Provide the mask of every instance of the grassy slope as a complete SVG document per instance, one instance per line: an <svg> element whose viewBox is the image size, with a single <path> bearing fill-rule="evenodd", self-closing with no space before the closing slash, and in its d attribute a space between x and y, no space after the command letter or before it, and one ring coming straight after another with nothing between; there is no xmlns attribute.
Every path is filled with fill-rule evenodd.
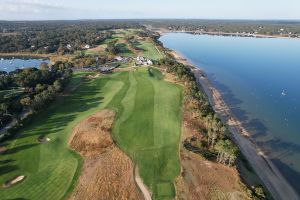
<svg viewBox="0 0 300 200"><path fill-rule="evenodd" d="M38 115L31 124L21 131L17 138L9 142L9 153L1 156L0 183L20 174L28 176L25 181L8 189L0 189L1 199L23 198L28 199L60 199L65 196L67 191L71 191L71 185L76 179L81 159L67 148L67 141L73 127L80 121L95 112L105 107L116 110L117 116L113 131L113 136L120 146L139 166L141 176L152 191L156 199L166 198L170 199L175 196L173 184L174 178L179 175L180 168L178 156L178 145L181 129L181 90L179 86L161 80L161 73L155 70L150 77L146 69L140 69L135 72L123 72L84 82L73 94L63 100L60 100L54 105ZM49 144L38 144L37 137L42 134L46 134L51 140ZM80 82L81 75L77 75L72 82Z"/></svg>
<svg viewBox="0 0 300 200"><path fill-rule="evenodd" d="M153 43L147 40L140 40L136 46L144 51L141 52L143 52L143 56L144 56L151 59L157 60L163 58L163 54L160 52L158 50L153 44Z"/></svg>
<svg viewBox="0 0 300 200"><path fill-rule="evenodd" d="M125 30L119 29L121 30L116 30L112 38L105 40L102 45L108 43L112 41L117 40L117 46L119 47L120 51L119 55L122 56L129 57L133 57L137 56L130 50L128 45L124 39L128 36L134 36L136 30ZM148 58L156 60L160 59L164 57L162 53L158 51L158 50L154 45L149 39L144 39L146 40L138 40L135 46L141 49L140 55L144 56ZM86 53L89 54L96 55L101 53L97 51L95 52L91 50L87 50ZM103 53L105 52L100 52Z"/></svg>
<svg viewBox="0 0 300 200"><path fill-rule="evenodd" d="M145 69L141 69L136 72L130 72L127 77L122 78L124 82L124 86L109 105L109 108L118 110L117 117L113 130L113 135L119 145L139 166L141 176L153 193L155 199L170 199L174 197L175 193L173 183L175 177L179 175L180 169L180 165L177 153L179 140L181 131L181 91L180 87L173 84L162 81L160 72L154 71L154 76L150 76Z"/></svg>
<svg viewBox="0 0 300 200"><path fill-rule="evenodd" d="M32 123L19 133L17 138L9 142L9 152L5 155L1 155L0 180L0 184L15 176L22 175L28 176L24 182L8 189L4 189L0 188L1 199L25 198L26 199L59 199L63 197L72 183L78 164L80 164L80 159L71 152L67 147L67 143L69 135L76 124L83 119L102 108L106 105L119 90L122 86L122 82L117 82L113 80L99 79L83 83L77 91L70 96L58 102L44 112L39 114ZM51 142L47 144L38 144L37 137L43 134L47 134L47 137L51 138ZM73 82L78 82L80 78L79 75L74 78Z"/></svg>
<svg viewBox="0 0 300 200"><path fill-rule="evenodd" d="M139 165L141 177L150 188L156 199L165 198L172 198L175 194L173 184L174 178L179 175L180 167L177 153L181 127L181 89L176 85L162 81L162 75L154 70L151 77L144 68L136 72L126 72L113 74L100 79L95 79L85 83L72 95L57 103L35 118L33 123L21 132L17 138L9 142L9 153L0 157L0 183L19 175L27 175L26 181L8 189L0 189L1 198L15 198L19 197L31 199L59 199L65 196L67 191L71 191L79 171L81 159L67 148L68 137L76 123L102 108L106 106L117 111L117 119L114 126L113 135L122 149ZM153 60L162 57L150 41L141 41L140 48L144 49L143 54ZM51 139L50 143L41 145L37 143L37 137L42 134L47 134ZM81 74L73 78L73 82L79 82ZM113 39L122 39L121 34ZM132 34L128 30L124 35Z"/></svg>

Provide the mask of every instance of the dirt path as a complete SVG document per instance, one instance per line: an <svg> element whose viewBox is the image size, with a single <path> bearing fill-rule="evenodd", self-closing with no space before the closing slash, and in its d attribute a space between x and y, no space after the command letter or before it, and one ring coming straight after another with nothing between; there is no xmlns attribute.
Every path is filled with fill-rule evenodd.
<svg viewBox="0 0 300 200"><path fill-rule="evenodd" d="M208 97L210 102L224 123L228 124L229 129L232 133L235 140L243 154L251 164L255 171L261 179L272 195L275 200L295 200L300 199L298 195L290 185L279 171L269 159L249 138L251 134L243 127L241 122L234 116L230 109L227 105L223 100L221 95L218 90L214 88L207 78L202 76L202 72L198 69L194 69L197 80L201 85Z"/></svg>
<svg viewBox="0 0 300 200"><path fill-rule="evenodd" d="M138 186L143 194L145 200L152 200L151 195L147 187L143 182L143 181L140 176L139 174L139 170L137 165L135 168L135 180Z"/></svg>

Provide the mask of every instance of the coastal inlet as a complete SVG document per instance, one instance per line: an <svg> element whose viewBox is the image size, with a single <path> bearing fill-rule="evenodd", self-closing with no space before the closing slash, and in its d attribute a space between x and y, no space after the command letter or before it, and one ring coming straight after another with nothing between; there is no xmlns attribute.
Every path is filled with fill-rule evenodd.
<svg viewBox="0 0 300 200"><path fill-rule="evenodd" d="M11 57L9 58L0 58L0 71L4 71L9 72L19 69L29 68L32 67L39 68L40 64L44 62L46 63L50 63L51 62L47 59L37 58L19 58Z"/></svg>

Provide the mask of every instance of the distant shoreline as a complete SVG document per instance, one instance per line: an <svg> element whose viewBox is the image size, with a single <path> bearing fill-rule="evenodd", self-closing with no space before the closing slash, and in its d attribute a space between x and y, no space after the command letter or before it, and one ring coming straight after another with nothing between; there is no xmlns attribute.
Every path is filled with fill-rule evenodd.
<svg viewBox="0 0 300 200"><path fill-rule="evenodd" d="M244 128L242 124L234 115L229 107L225 102L220 92L216 89L205 75L204 71L200 69L196 66L192 64L179 53L173 50L168 49L177 61L185 65L191 66L198 83L201 86L208 97L210 103L223 122L228 125L229 129L232 133L233 138L236 143L243 154L247 159L255 171L267 188L275 200L283 200L287 199L292 200L296 200L300 198L292 186L286 180L278 169L255 143L250 137L251 133Z"/></svg>
<svg viewBox="0 0 300 200"><path fill-rule="evenodd" d="M50 59L51 56L49 55L44 54L40 54L24 53L0 53L0 57L3 58L13 58L11 57L18 58L35 58Z"/></svg>
<svg viewBox="0 0 300 200"><path fill-rule="evenodd" d="M164 30L160 30L158 31L154 31L160 34L162 36L169 33L184 33L196 35L206 35L217 36L232 37L236 37L255 38L267 38L272 39L276 38L287 39L291 39L300 40L300 36L298 37L290 37L287 35L274 35L258 34L240 33L236 33L218 32L198 31L180 31Z"/></svg>

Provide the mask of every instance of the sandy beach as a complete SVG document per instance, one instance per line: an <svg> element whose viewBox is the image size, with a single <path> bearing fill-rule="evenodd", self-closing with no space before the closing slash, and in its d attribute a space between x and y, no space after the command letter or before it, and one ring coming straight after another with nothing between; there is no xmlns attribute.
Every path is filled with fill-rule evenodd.
<svg viewBox="0 0 300 200"><path fill-rule="evenodd" d="M240 150L247 159L255 171L261 179L272 195L275 200L296 200L300 199L300 197L275 166L259 147L255 145L255 142L251 140L251 133L246 130L243 126L241 122L235 117L231 111L230 107L226 104L222 97L221 93L214 87L206 76L203 76L204 72L191 64L178 53L174 51L169 52L174 56L177 61L182 63L193 67L192 71L193 71L197 80L198 84L202 87L215 111L219 116L222 119L223 123L227 124L229 129L232 133L232 136L234 140L239 147Z"/></svg>

